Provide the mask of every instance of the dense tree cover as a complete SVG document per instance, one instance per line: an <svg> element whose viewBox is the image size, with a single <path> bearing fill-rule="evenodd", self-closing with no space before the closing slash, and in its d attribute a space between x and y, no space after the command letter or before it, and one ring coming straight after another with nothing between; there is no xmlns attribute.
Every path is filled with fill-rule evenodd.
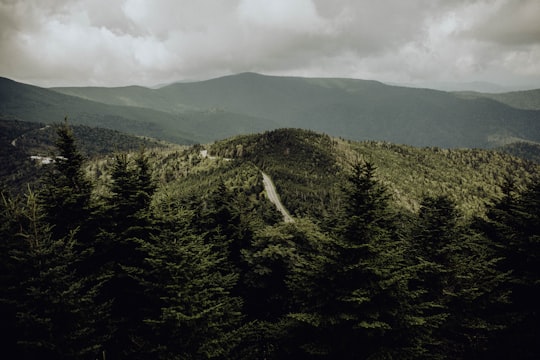
<svg viewBox="0 0 540 360"><path fill-rule="evenodd" d="M507 153L520 158L529 160L537 164L540 164L540 145L535 143L523 142L516 142L509 144L505 145L499 148L499 151Z"/></svg>
<svg viewBox="0 0 540 360"><path fill-rule="evenodd" d="M349 163L361 160L377 164L379 180L388 186L393 202L409 211L418 211L424 196L446 195L455 202L459 210L468 216L484 212L490 199L501 196L500 189L506 178L512 178L518 186L523 186L539 171L538 165L500 152L472 149L417 148L410 146L375 141L353 142L335 138L300 129L281 129L261 134L236 137L212 144L211 153L222 157L239 159L252 162L272 177L283 202L293 215L320 218L336 212L342 200L339 184L344 179L343 174Z"/></svg>
<svg viewBox="0 0 540 360"><path fill-rule="evenodd" d="M504 172L507 182L485 202L487 211L469 217L446 190L435 193L426 187L416 207L404 207L381 167L352 151L337 163L325 149L331 147L338 150L347 143L310 133L278 132L266 134L255 142L216 144L212 159L201 154L202 147L122 153L87 168L70 126L63 124L57 127L58 158L43 178L41 190L14 197L3 193L0 209L0 297L4 350L21 358L72 359L156 358L161 359L376 359L537 358L539 289L539 179L523 168L529 163L515 163L515 177ZM286 180L281 183L295 186L291 176L274 162L276 156L289 156L289 164L297 164L298 174L310 177L289 192L289 204L297 204L294 223L284 223L271 203L265 200L260 168ZM489 154L470 151L444 154L482 172L483 163L477 160ZM387 156L420 156L411 148L397 147ZM317 188L303 205L299 193L312 187ZM323 183L333 192L331 197L316 187ZM514 181L519 174L527 174L523 182ZM267 153L258 152L258 146L265 146Z"/></svg>
<svg viewBox="0 0 540 360"><path fill-rule="evenodd" d="M0 115L0 161L2 165L0 169L0 185L14 193L23 194L27 188L27 184L31 183L33 187L38 187L40 182L36 181L46 169L39 159L31 159L32 156L44 158L50 158L55 156L56 127L40 123L21 121ZM117 131L80 125L76 125L71 128L77 140L77 146L80 153L87 158L94 158L116 152L135 151L141 148L165 148L166 144L150 139L124 134Z"/></svg>
<svg viewBox="0 0 540 360"><path fill-rule="evenodd" d="M0 188L4 191L8 191L21 194L26 190L29 183L35 184L41 169L35 166L34 162L30 159L24 147L16 146L20 136L30 131L34 131L40 127L37 123L24 122L2 116L0 116L0 162L3 166L0 166Z"/></svg>

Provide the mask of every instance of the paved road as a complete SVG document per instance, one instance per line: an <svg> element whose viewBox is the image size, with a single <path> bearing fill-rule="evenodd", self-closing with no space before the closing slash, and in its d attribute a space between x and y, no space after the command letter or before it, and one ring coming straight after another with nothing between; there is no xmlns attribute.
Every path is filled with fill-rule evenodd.
<svg viewBox="0 0 540 360"><path fill-rule="evenodd" d="M281 202L279 196L276 191L275 187L270 177L265 173L261 171L263 178L263 183L268 197L271 202L275 204L277 208L282 214L285 222L294 222L294 219L290 215L286 209Z"/></svg>

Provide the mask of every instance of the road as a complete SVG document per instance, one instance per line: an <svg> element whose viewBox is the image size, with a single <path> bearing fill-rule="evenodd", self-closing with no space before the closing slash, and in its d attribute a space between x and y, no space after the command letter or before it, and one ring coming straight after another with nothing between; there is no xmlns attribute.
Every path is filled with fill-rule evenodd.
<svg viewBox="0 0 540 360"><path fill-rule="evenodd" d="M14 147L17 147L17 141L23 137L24 137L24 135L30 132L34 131L35 130L31 130L19 136L11 141L11 145ZM38 131L42 131L50 127L50 125L47 125L43 127L38 129Z"/></svg>
<svg viewBox="0 0 540 360"><path fill-rule="evenodd" d="M287 222L294 222L294 219L290 215L286 209L281 202L274 185L270 177L265 173L261 171L263 178L263 183L269 200L276 205L277 209L282 213L284 221Z"/></svg>

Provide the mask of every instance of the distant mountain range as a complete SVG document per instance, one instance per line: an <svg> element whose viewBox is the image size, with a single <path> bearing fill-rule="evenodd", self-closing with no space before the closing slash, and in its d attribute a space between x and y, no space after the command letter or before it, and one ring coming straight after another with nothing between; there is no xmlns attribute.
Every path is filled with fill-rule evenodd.
<svg viewBox="0 0 540 360"><path fill-rule="evenodd" d="M420 89L386 85L379 82L362 80L265 76L251 72L204 81L172 84L156 89L135 86L114 88L87 87L46 89L19 83L6 79L0 79L0 115L31 121L47 123L61 121L67 114L73 123L104 127L139 135L144 135L179 143L208 142L239 134L255 133L283 127L309 129L352 140L380 140L417 146L488 148L516 142L540 143L540 90L498 94L488 94L468 92L453 93L428 89Z"/></svg>

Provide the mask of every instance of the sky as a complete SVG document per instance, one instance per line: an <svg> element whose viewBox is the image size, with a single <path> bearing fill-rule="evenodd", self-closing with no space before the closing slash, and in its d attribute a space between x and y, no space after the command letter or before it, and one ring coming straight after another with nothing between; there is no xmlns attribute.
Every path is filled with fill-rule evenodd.
<svg viewBox="0 0 540 360"><path fill-rule="evenodd" d="M315 77L339 77L378 80L386 83L421 84L487 82L510 88L540 88L540 0L0 0L0 76L41 86L114 86L135 85L152 86L180 81L196 81L249 71L272 75Z"/></svg>

